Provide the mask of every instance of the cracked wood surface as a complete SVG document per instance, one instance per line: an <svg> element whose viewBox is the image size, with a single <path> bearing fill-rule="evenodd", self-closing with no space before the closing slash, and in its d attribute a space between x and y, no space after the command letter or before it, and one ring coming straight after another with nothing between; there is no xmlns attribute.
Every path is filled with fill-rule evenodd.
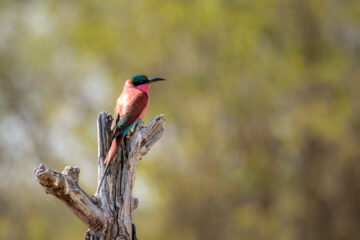
<svg viewBox="0 0 360 240"><path fill-rule="evenodd" d="M45 192L53 195L61 200L73 211L76 216L86 224L89 228L85 235L85 239L92 240L122 239L131 240L136 240L135 226L132 222L132 211L138 206L138 199L132 197L138 160L148 152L153 144L159 140L165 129L165 119L163 115L158 116L151 120L147 126L137 125L134 130L125 137L114 159L110 164L108 172L100 188L99 187L100 182L105 170L104 160L110 146L110 129L112 117L109 113L103 112L99 114L98 121L98 185L97 190L94 196L90 196L79 187L78 184L80 169L76 167L71 167L67 166L61 173L48 169L42 164L34 170L37 181L45 188Z"/></svg>

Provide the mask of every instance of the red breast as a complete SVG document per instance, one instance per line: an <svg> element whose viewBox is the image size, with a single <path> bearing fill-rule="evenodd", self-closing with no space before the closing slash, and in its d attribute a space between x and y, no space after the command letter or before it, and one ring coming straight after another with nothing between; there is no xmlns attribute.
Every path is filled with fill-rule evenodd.
<svg viewBox="0 0 360 240"><path fill-rule="evenodd" d="M145 91L136 87L131 83L131 79L128 79L126 82L122 93L117 100L116 106L114 112L114 116L120 113L120 117L124 116L129 110L133 105L131 104L132 102L136 105L135 100L139 99L139 95L143 95L144 93L149 94ZM146 98L146 106L140 116L141 119L143 119L146 113L148 106L149 103L148 98ZM143 97L144 101L145 101L145 100Z"/></svg>

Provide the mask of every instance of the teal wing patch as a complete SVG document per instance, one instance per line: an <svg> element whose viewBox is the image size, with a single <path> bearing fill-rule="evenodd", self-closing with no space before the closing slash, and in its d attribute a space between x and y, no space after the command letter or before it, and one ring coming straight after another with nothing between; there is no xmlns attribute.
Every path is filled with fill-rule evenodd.
<svg viewBox="0 0 360 240"><path fill-rule="evenodd" d="M142 93L135 96L127 102L124 103L122 109L125 113L118 121L115 128L115 132L114 137L118 137L122 135L124 135L135 125L139 118L141 114L147 105L148 97L146 93Z"/></svg>
<svg viewBox="0 0 360 240"><path fill-rule="evenodd" d="M116 130L114 136L114 138L116 138L122 135L123 136L127 134L131 129L138 121L138 119L137 119L132 123L129 124L129 117L127 115L129 114L127 114L121 118L120 119L118 122L118 124L116 126Z"/></svg>

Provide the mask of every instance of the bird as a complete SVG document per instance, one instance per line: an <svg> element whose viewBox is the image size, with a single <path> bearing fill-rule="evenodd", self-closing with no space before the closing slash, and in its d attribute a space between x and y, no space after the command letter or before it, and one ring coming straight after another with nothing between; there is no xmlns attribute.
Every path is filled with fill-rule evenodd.
<svg viewBox="0 0 360 240"><path fill-rule="evenodd" d="M147 111L149 103L149 96L148 92L151 84L158 81L164 81L164 78L157 77L149 78L145 75L141 74L136 74L125 82L124 88L121 94L116 101L116 105L114 111L114 118L111 125L111 135L112 141L111 146L104 161L105 166L106 165L104 174L99 185L99 190L106 174L109 166L111 162L115 156L120 145L124 137L140 119L142 121Z"/></svg>

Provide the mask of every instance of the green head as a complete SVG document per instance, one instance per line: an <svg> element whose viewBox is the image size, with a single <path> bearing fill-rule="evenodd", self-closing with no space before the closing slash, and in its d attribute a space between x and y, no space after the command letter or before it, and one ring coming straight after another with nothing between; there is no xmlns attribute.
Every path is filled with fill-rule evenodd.
<svg viewBox="0 0 360 240"><path fill-rule="evenodd" d="M146 75L140 74L136 74L138 75L134 75L131 79L131 83L136 87L144 84L149 84L153 82L166 80L162 78L151 78L149 79Z"/></svg>

